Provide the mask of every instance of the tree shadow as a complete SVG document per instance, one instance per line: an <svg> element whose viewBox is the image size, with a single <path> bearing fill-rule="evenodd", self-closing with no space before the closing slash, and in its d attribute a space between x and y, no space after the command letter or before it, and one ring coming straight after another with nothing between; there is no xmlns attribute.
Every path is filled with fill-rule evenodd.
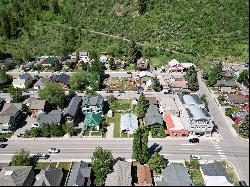
<svg viewBox="0 0 250 187"><path fill-rule="evenodd" d="M160 144L155 143L148 149L148 153L150 157L155 153L158 152L158 153L162 150L162 146L158 145Z"/></svg>

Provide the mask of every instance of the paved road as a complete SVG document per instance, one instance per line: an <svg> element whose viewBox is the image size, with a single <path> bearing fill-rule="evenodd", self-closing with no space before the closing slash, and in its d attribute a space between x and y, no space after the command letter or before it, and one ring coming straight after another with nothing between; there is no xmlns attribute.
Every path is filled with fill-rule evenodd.
<svg viewBox="0 0 250 187"><path fill-rule="evenodd" d="M99 139L97 138L93 139L89 139L74 138L70 139L50 140L47 139L43 140L39 139L33 140L19 140L9 139L8 146L4 149L0 149L0 157L1 162L5 162L10 161L11 155L22 148L28 149L32 153L40 152L47 153L48 148L53 147L59 148L62 151L58 154L52 155L50 159L54 161L67 161L71 160L75 161L83 159L90 159L94 150L97 146L101 146L112 151L114 157L120 157L128 159L131 158L132 150L132 139ZM220 143L207 141L202 141L198 144L191 144L186 140L174 140L150 140L149 143L150 150L154 150L160 147L162 148L160 153L170 160L181 160L188 159L191 154L201 155L202 159L209 160L225 160L225 158L220 156L222 151L219 150ZM248 155L247 148L243 149L236 146L227 145L224 152L228 158L234 158L237 153L237 158L243 159L247 159Z"/></svg>
<svg viewBox="0 0 250 187"><path fill-rule="evenodd" d="M233 163L233 164L236 168L236 170L241 180L245 180L249 185L249 156L244 158L238 156L238 152L235 152L235 156L233 157L228 157L227 151L228 147L232 146L233 147L238 147L239 150L245 150L249 153L249 145L247 142L241 141L234 136L233 135L230 129L231 127L229 123L227 122L225 114L220 110L219 109L215 101L213 96L209 91L205 84L202 80L201 78L201 74L199 71L198 76L199 85L200 87L199 94L205 94L207 97L208 102L208 106L210 113L213 118L214 122L218 125L219 129L220 132L223 138L223 142L222 140L221 145L222 150L226 151L225 154L223 155L227 156L228 160Z"/></svg>

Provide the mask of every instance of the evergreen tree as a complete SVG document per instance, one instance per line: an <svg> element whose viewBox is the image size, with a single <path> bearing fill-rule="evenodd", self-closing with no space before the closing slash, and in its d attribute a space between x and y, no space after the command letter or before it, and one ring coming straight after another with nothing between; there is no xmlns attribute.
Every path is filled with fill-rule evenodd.
<svg viewBox="0 0 250 187"><path fill-rule="evenodd" d="M50 0L50 6L49 4L50 9L54 14L58 14L60 11L59 4L58 0Z"/></svg>
<svg viewBox="0 0 250 187"><path fill-rule="evenodd" d="M246 116L245 122L242 123L239 127L239 134L245 138L249 138L249 116Z"/></svg>
<svg viewBox="0 0 250 187"><path fill-rule="evenodd" d="M22 90L18 88L11 88L9 92L12 99L12 101L10 102L17 103L18 103L24 100L24 97L22 95Z"/></svg>
<svg viewBox="0 0 250 187"><path fill-rule="evenodd" d="M164 157L157 152L153 154L149 160L148 163L150 167L150 169L151 169L157 173L157 174L161 173L161 169L164 169L166 166L166 164L164 160Z"/></svg>
<svg viewBox="0 0 250 187"><path fill-rule="evenodd" d="M9 75L7 75L5 70L4 69L0 69L0 89L2 87L9 82L10 78Z"/></svg>
<svg viewBox="0 0 250 187"><path fill-rule="evenodd" d="M157 92L163 91L162 90L162 85L160 83L158 78L156 77L154 77L153 80L153 90Z"/></svg>
<svg viewBox="0 0 250 187"><path fill-rule="evenodd" d="M47 137L47 138L51 137L51 134L50 125L46 124L42 124L40 128L41 128L42 135L43 137Z"/></svg>
<svg viewBox="0 0 250 187"><path fill-rule="evenodd" d="M140 53L137 46L135 41L133 40L129 43L128 54L128 63L133 64L135 64L137 59L138 59L140 55L139 53Z"/></svg>
<svg viewBox="0 0 250 187"><path fill-rule="evenodd" d="M237 80L239 83L243 83L245 80L249 78L249 71L246 69L242 71L239 76Z"/></svg>
<svg viewBox="0 0 250 187"><path fill-rule="evenodd" d="M188 80L188 85L190 90L193 91L197 91L199 90L199 86L198 82L197 73L194 66L191 66L191 67L186 73L184 77L187 82Z"/></svg>
<svg viewBox="0 0 250 187"><path fill-rule="evenodd" d="M140 15L143 15L146 11L146 1L148 0L138 0L138 11Z"/></svg>
<svg viewBox="0 0 250 187"><path fill-rule="evenodd" d="M109 68L112 70L116 70L116 64L115 66L114 58L112 56L109 61Z"/></svg>
<svg viewBox="0 0 250 187"><path fill-rule="evenodd" d="M148 108L149 104L148 100L146 100L144 93L141 93L141 94L138 100L137 105L135 109L136 113L138 118L143 118L145 115Z"/></svg>
<svg viewBox="0 0 250 187"><path fill-rule="evenodd" d="M139 127L135 133L134 132L133 145L133 151L132 158L136 160L138 163L143 164L147 163L149 157L148 154L148 132L146 128Z"/></svg>

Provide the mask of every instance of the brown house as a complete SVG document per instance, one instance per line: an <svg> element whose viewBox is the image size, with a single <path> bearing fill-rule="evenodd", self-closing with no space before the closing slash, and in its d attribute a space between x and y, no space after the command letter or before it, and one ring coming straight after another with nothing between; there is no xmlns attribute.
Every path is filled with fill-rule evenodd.
<svg viewBox="0 0 250 187"><path fill-rule="evenodd" d="M142 71L150 69L149 68L148 60L142 57L141 58L137 60L137 69Z"/></svg>
<svg viewBox="0 0 250 187"><path fill-rule="evenodd" d="M137 168L137 174L138 182L133 185L138 186L152 186L152 181L153 183L151 172L149 166L145 165L138 165Z"/></svg>
<svg viewBox="0 0 250 187"><path fill-rule="evenodd" d="M244 105L246 102L247 104L247 100L246 96L238 94L228 94L227 96L227 100L230 105L236 105L234 106L240 105Z"/></svg>

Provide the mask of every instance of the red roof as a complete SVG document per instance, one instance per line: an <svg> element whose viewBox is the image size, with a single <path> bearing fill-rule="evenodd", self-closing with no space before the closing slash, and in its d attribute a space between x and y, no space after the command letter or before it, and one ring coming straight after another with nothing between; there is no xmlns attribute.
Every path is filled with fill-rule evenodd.
<svg viewBox="0 0 250 187"><path fill-rule="evenodd" d="M234 120L235 124L240 125L241 124L243 120L239 117L238 117Z"/></svg>
<svg viewBox="0 0 250 187"><path fill-rule="evenodd" d="M49 64L48 59L46 59L41 63L44 64Z"/></svg>
<svg viewBox="0 0 250 187"><path fill-rule="evenodd" d="M175 126L172 119L170 115L165 114L164 116L164 120L166 123L167 129L170 129L175 127Z"/></svg>

